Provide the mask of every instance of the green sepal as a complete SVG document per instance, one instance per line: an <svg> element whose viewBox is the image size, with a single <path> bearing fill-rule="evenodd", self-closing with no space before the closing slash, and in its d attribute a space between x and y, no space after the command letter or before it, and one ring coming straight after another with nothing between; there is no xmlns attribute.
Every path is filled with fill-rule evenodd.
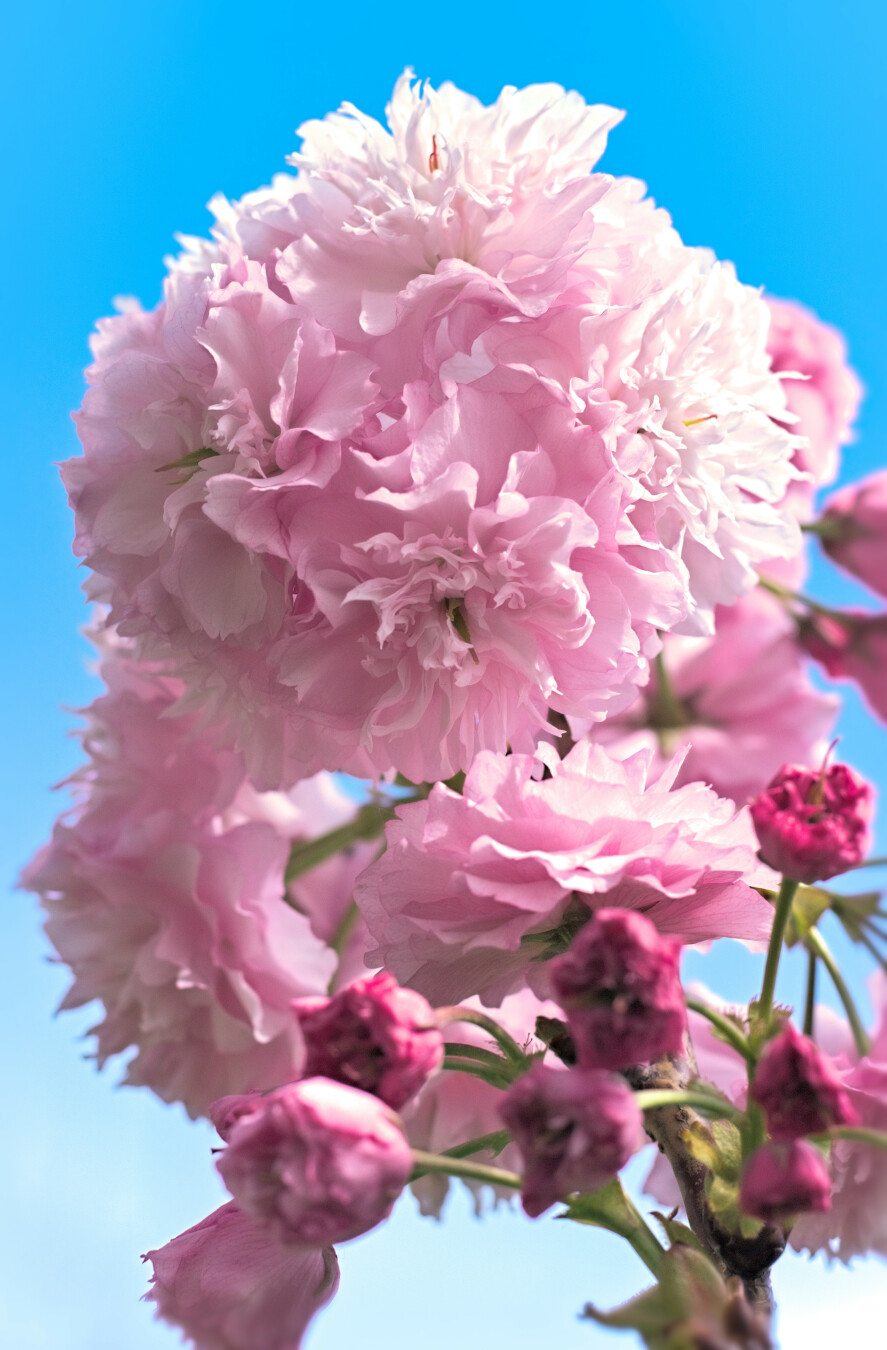
<svg viewBox="0 0 887 1350"><path fill-rule="evenodd" d="M577 933L587 922L591 915L591 909L573 893L566 906L557 926L523 935L520 940L522 945L539 947L530 959L534 962L546 961L566 951L571 945Z"/></svg>
<svg viewBox="0 0 887 1350"><path fill-rule="evenodd" d="M177 459L164 464L155 469L155 472L176 471L184 470L188 471L183 482L188 481L196 471L202 461L207 458L217 456L220 452L210 447L201 447L185 454Z"/></svg>
<svg viewBox="0 0 887 1350"><path fill-rule="evenodd" d="M652 1215L660 1224L669 1242L673 1246L678 1244L690 1247L702 1253L703 1249L697 1237L689 1226L680 1222L674 1217L678 1210L673 1210L671 1214L665 1215L658 1211L651 1211Z"/></svg>
<svg viewBox="0 0 887 1350"><path fill-rule="evenodd" d="M785 946L791 948L804 939L812 928L816 926L823 915L832 907L833 897L828 891L816 886L800 885L794 897L784 939Z"/></svg>

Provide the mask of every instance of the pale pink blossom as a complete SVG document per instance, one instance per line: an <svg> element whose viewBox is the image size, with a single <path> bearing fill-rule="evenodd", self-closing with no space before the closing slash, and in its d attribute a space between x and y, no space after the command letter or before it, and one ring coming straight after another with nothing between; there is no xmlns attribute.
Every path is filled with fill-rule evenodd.
<svg viewBox="0 0 887 1350"><path fill-rule="evenodd" d="M760 939L768 932L773 910L744 880L755 873L755 845L749 817L699 783L671 791L668 773L648 785L649 756L615 761L600 747L579 743L562 763L550 747L540 746L536 756L479 754L460 794L438 783L427 800L399 808L398 818L387 826L387 852L364 872L354 894L377 946L368 956L439 1005L477 994L492 1004L528 982L541 997L548 993L547 966L538 957L555 952L565 919L578 926L577 915L599 907L641 909L660 931L691 942L726 936ZM550 776L540 782L543 764Z"/></svg>
<svg viewBox="0 0 887 1350"><path fill-rule="evenodd" d="M852 428L862 394L860 382L847 363L845 342L841 334L799 303L767 297L770 321L767 345L773 372L782 376L788 408L794 419L790 428L804 439L795 451L795 465L810 476L813 489L831 482L837 476L841 447L852 439Z"/></svg>
<svg viewBox="0 0 887 1350"><path fill-rule="evenodd" d="M822 547L831 559L881 596L887 596L887 474L880 472L842 488L825 502L820 525Z"/></svg>
<svg viewBox="0 0 887 1350"><path fill-rule="evenodd" d="M267 1231L230 1202L188 1230L142 1258L153 1265L152 1285L145 1299L156 1304L157 1316L179 1328L198 1350L297 1350L314 1315L332 1299L339 1285L339 1267L333 1248L296 1248L278 1243Z"/></svg>
<svg viewBox="0 0 887 1350"><path fill-rule="evenodd" d="M303 1061L303 1040L291 1004L294 997L325 992L332 981L351 978L362 964L366 936L358 923L340 959L329 944L349 906L353 879L374 852L371 842L327 862L288 887L284 878L292 842L348 821L356 806L326 778L301 784L289 794L258 794L246 780L239 756L219 745L194 716L169 716L180 690L175 682L132 660L123 648L105 659L102 670L111 688L88 709L85 742L90 761L74 776L75 809L57 823L51 840L24 871L23 883L43 896L48 937L75 977L61 1008L101 1001L104 1014L93 1028L98 1064L134 1047L125 1082L149 1086L165 1100L182 1100L191 1114L204 1114L213 1100L228 1093L274 1086L299 1074Z"/></svg>
<svg viewBox="0 0 887 1350"><path fill-rule="evenodd" d="M592 728L592 737L621 757L648 746L656 752L654 763L664 766L678 749L687 751L675 781L678 786L694 781L707 782L721 795L742 804L763 789L780 766L787 762L815 762L821 758L838 709L838 698L816 689L806 672L797 644L795 624L780 603L759 588L733 606L716 609L714 637L702 638L665 635L661 659L668 681L668 691L662 690L657 667L633 704L624 713L614 714Z"/></svg>
<svg viewBox="0 0 887 1350"><path fill-rule="evenodd" d="M224 1181L241 1208L270 1230L281 1242L313 1247L354 1238L387 1219L413 1168L413 1156L397 1116L378 1097L326 1078L308 1078L270 1092L252 1109L239 1116L229 1131L227 1147L216 1162Z"/></svg>

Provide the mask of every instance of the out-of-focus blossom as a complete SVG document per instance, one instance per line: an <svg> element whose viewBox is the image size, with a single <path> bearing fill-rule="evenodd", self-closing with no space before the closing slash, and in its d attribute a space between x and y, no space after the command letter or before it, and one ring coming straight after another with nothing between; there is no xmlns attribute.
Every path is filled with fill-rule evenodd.
<svg viewBox="0 0 887 1350"><path fill-rule="evenodd" d="M831 1204L831 1182L827 1165L820 1151L805 1139L766 1143L754 1152L746 1163L741 1176L739 1198L742 1209L748 1214L768 1222L786 1220L800 1214L829 1211Z"/></svg>
<svg viewBox="0 0 887 1350"><path fill-rule="evenodd" d="M830 483L837 475L841 447L851 440L851 430L862 394L860 382L846 361L846 345L841 334L795 302L766 297L771 319L767 343L773 371L782 375L789 411L796 419L791 429L804 438L795 455L796 466L811 477L811 490L806 494L808 501L817 487Z"/></svg>
<svg viewBox="0 0 887 1350"><path fill-rule="evenodd" d="M438 1069L443 1055L443 1036L437 1028L434 1011L420 994L402 987L385 971L344 986L333 998L299 999L293 1005L306 1043L305 1077L318 1076L339 1081L373 1094L397 1111L418 1092L430 1075Z"/></svg>
<svg viewBox="0 0 887 1350"><path fill-rule="evenodd" d="M816 613L800 623L799 640L804 650L824 667L831 678L851 680L857 685L869 707L882 722L887 721L887 683L884 673L887 668L887 614L873 614L865 611L847 610L839 612Z"/></svg>
<svg viewBox="0 0 887 1350"><path fill-rule="evenodd" d="M296 1248L279 1243L231 1201L188 1230L144 1257L153 1267L152 1285L146 1298L157 1306L157 1316L181 1329L198 1350L282 1350L299 1350L307 1327L316 1313L332 1299L339 1285L339 1267L333 1248Z"/></svg>
<svg viewBox="0 0 887 1350"><path fill-rule="evenodd" d="M629 1088L616 1076L595 1070L579 1069L560 1070L536 1064L510 1087L499 1110L521 1153L523 1164L522 1204L526 1214L535 1218L572 1192L597 1190L615 1175L638 1148L642 1138L642 1117Z"/></svg>
<svg viewBox="0 0 887 1350"><path fill-rule="evenodd" d="M653 923L637 912L615 909L599 909L580 930L567 952L553 960L550 967L552 994L566 1013L581 1067L618 1070L681 1049L686 1025L686 1013L679 975L680 943L659 936Z"/></svg>
<svg viewBox="0 0 887 1350"><path fill-rule="evenodd" d="M257 1107L241 1116L230 1129L227 1146L216 1165L239 1206L256 1220L267 1225L279 1241L317 1247L359 1236L388 1217L413 1168L412 1150L405 1139L401 1122L383 1102L367 1093L324 1078L311 1078L287 1085L265 1095Z"/></svg>
<svg viewBox="0 0 887 1350"><path fill-rule="evenodd" d="M818 771L798 765L784 765L766 789L751 802L750 809L761 847L761 856L768 865L786 876L808 884L833 877L860 863L870 845L870 822L874 808L873 788L847 765L833 764Z"/></svg>
<svg viewBox="0 0 887 1350"><path fill-rule="evenodd" d="M879 472L842 489L827 499L818 528L823 549L832 560L881 596L887 596L887 473Z"/></svg>
<svg viewBox="0 0 887 1350"><path fill-rule="evenodd" d="M358 924L340 957L330 944L349 905L354 877L374 852L371 842L328 861L287 886L285 874L292 843L350 820L356 806L325 776L299 785L290 793L257 793L245 778L241 758L220 745L196 715L169 716L181 688L155 670L133 660L125 646L106 656L101 669L110 687L88 710L85 742L90 762L74 775L75 808L56 825L52 839L25 870L22 882L42 895L50 940L75 977L61 1008L101 1001L105 1015L93 1029L98 1063L135 1046L126 1074L127 1083L149 1086L167 1101L181 1100L192 1115L206 1114L212 1100L230 1093L275 1086L300 1074L303 1061L302 1035L291 1007L293 998L324 993L341 970L348 979L362 964L366 936Z"/></svg>
<svg viewBox="0 0 887 1350"><path fill-rule="evenodd" d="M749 817L699 783L672 790L667 772L653 785L646 784L649 756L638 755L622 763L612 759L601 747L581 743L561 762L551 747L541 746L537 756L480 754L459 794L439 783L425 801L402 807L387 828L388 851L363 873L354 895L378 947L368 955L439 1006L476 994L494 1004L526 982L542 997L548 996L548 971L543 957L564 949L584 916L600 906L642 910L659 931L689 942L727 936L760 940L769 930L773 910L743 879L755 873L754 841ZM549 776L539 781L543 764Z"/></svg>
<svg viewBox="0 0 887 1350"><path fill-rule="evenodd" d="M808 1134L824 1133L834 1126L856 1124L858 1119L835 1071L811 1039L803 1037L789 1021L778 1035L766 1044L756 1065L750 1095L765 1111L769 1136L783 1143Z"/></svg>
<svg viewBox="0 0 887 1350"><path fill-rule="evenodd" d="M648 746L655 751L654 765L665 765L678 749L687 752L675 780L677 787L698 780L709 784L721 795L742 804L763 789L784 762L815 762L821 758L840 703L836 696L816 690L805 671L793 621L775 598L759 588L733 606L716 609L714 637L698 638L665 635L661 660L668 686L662 684L658 662L645 686L627 712L613 715L590 728L593 738L621 757Z"/></svg>

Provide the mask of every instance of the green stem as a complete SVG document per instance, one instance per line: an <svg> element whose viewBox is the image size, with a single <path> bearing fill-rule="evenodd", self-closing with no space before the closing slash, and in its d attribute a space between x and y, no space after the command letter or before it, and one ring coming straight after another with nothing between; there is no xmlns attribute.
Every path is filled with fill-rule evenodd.
<svg viewBox="0 0 887 1350"><path fill-rule="evenodd" d="M656 688L649 716L650 724L658 730L671 730L688 726L692 720L686 707L676 693L667 669L662 651L653 659L656 677Z"/></svg>
<svg viewBox="0 0 887 1350"><path fill-rule="evenodd" d="M743 1112L729 1102L703 1091L660 1089L644 1089L634 1093L635 1102L641 1111L648 1111L673 1106L686 1105L712 1116L721 1117L738 1121L743 1119Z"/></svg>
<svg viewBox="0 0 887 1350"><path fill-rule="evenodd" d="M843 1126L834 1128L826 1134L812 1136L817 1142L826 1143L839 1139L866 1143L887 1151L887 1133L863 1127Z"/></svg>
<svg viewBox="0 0 887 1350"><path fill-rule="evenodd" d="M783 877L776 901L773 925L767 953L761 994L758 1003L759 1014L765 1026L769 1024L771 1018L776 980L786 929L794 898L800 883L788 877Z"/></svg>
<svg viewBox="0 0 887 1350"><path fill-rule="evenodd" d="M316 838L293 845L285 872L285 884L289 884L302 875L355 843L374 838L381 834L386 823L394 818L395 806L383 807L375 803L368 803L361 807L351 821Z"/></svg>
<svg viewBox="0 0 887 1350"><path fill-rule="evenodd" d="M436 1009L437 1025L440 1029L457 1022L469 1023L481 1027L495 1040L507 1057L522 1068L526 1065L527 1057L523 1050L517 1043L493 1018L476 1010L457 1005Z"/></svg>
<svg viewBox="0 0 887 1350"><path fill-rule="evenodd" d="M460 1059L450 1056L445 1056L440 1067L445 1070L465 1073L480 1078L491 1086L504 1090L510 1086L511 1082L510 1078L501 1073L495 1073L489 1068L475 1061L467 1059Z"/></svg>
<svg viewBox="0 0 887 1350"><path fill-rule="evenodd" d="M503 1129L469 1140L464 1143L442 1151L441 1156L459 1159L476 1153L488 1151L498 1155L511 1141L511 1136L508 1130Z"/></svg>
<svg viewBox="0 0 887 1350"><path fill-rule="evenodd" d="M773 595L784 603L789 601L801 604L811 611L819 614L832 615L841 613L800 592L792 590L768 579L759 576L758 585L763 589Z"/></svg>
<svg viewBox="0 0 887 1350"><path fill-rule="evenodd" d="M514 1173L452 1156L436 1154L413 1149L414 1169L410 1179L414 1181L425 1175L436 1173L503 1186L511 1189L520 1190L522 1183L521 1177Z"/></svg>
<svg viewBox="0 0 887 1350"><path fill-rule="evenodd" d="M503 1058L501 1054L472 1045L460 1042L444 1042L444 1054L451 1058L463 1058L474 1060L499 1073L505 1072L511 1067Z"/></svg>
<svg viewBox="0 0 887 1350"><path fill-rule="evenodd" d="M802 1030L805 1036L812 1037L814 1033L815 1015L816 980L818 958L816 952L808 949L808 961L803 1022Z"/></svg>
<svg viewBox="0 0 887 1350"><path fill-rule="evenodd" d="M871 1047L870 1042L853 999L834 958L818 929L814 927L808 933L805 939L805 945L809 951L813 951L822 962L829 974L847 1015L858 1053L862 1056L868 1054Z"/></svg>
<svg viewBox="0 0 887 1350"><path fill-rule="evenodd" d="M869 858L861 862L848 867L846 871L858 870L866 868L875 867L887 866L887 856L878 856L873 858Z"/></svg>
<svg viewBox="0 0 887 1350"><path fill-rule="evenodd" d="M690 996L685 998L687 1008L706 1018L720 1033L722 1038L750 1063L754 1064L755 1056L744 1034L730 1019L696 998Z"/></svg>

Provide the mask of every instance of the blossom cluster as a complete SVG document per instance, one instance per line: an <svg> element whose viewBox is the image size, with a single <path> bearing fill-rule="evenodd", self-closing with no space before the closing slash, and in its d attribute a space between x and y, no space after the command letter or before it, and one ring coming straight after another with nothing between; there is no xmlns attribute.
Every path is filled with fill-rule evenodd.
<svg viewBox="0 0 887 1350"><path fill-rule="evenodd" d="M155 1307L203 1350L293 1350L339 1283L336 1247L384 1222L408 1185L424 1213L440 1214L451 1177L496 1200L516 1193L533 1219L564 1202L568 1216L614 1228L656 1272L663 1248L622 1194L617 1174L651 1135L661 1151L649 1188L686 1212L718 1288L715 1322L759 1325L721 1276L761 1277L785 1244L847 1256L886 1248L887 1038L869 1039L851 1002L840 1046L817 1033L810 994L801 1033L773 997L783 939L806 943L812 969L836 970L817 925L828 910L883 963L878 902L813 887L865 862L874 805L871 787L825 749L840 702L811 678L810 661L858 683L877 714L887 718L879 661L887 614L832 610L806 596L802 527L839 566L887 597L886 475L837 491L817 519L816 491L835 480L861 395L838 335L797 304L763 297L705 249L687 247L639 181L600 172L597 161L622 114L551 85L505 90L490 107L452 87L417 84L409 71L397 82L384 126L350 106L303 127L295 171L234 203L214 198L211 239L185 239L153 312L129 302L99 326L78 426L84 453L63 465L106 689L84 713L86 763L70 780L73 802L23 876L44 902L48 937L75 977L62 1007L98 1002L96 1061L131 1052L124 1078L213 1121L223 1144L217 1165L232 1201L149 1256ZM681 951L726 938L767 952L760 997L738 1010L683 989ZM687 1244L668 1219L669 1256Z"/></svg>

